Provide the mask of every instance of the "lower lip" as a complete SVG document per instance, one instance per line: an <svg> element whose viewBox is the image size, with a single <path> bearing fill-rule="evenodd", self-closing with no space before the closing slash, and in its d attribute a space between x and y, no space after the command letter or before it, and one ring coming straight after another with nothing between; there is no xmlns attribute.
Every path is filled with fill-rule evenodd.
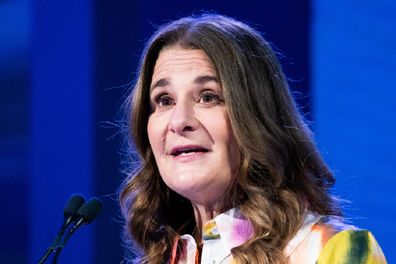
<svg viewBox="0 0 396 264"><path fill-rule="evenodd" d="M173 160L180 162L189 162L197 160L201 158L207 154L209 152L190 152L192 153L177 155L179 156L172 156Z"/></svg>

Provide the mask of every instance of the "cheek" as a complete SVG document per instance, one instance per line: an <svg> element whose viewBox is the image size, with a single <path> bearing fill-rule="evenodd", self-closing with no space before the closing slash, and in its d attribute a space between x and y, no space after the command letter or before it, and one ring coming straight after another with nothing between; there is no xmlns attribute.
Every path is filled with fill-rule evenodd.
<svg viewBox="0 0 396 264"><path fill-rule="evenodd" d="M153 145L153 140L155 137L155 128L153 126L154 123L152 121L150 117L147 124L147 133L150 145Z"/></svg>
<svg viewBox="0 0 396 264"><path fill-rule="evenodd" d="M213 122L212 129L218 140L222 141L227 144L230 149L234 146L236 145L236 141L234 137L229 119L228 114L226 113L222 113L221 118L220 117L215 120L218 122Z"/></svg>
<svg viewBox="0 0 396 264"><path fill-rule="evenodd" d="M225 145L226 143L227 154L229 162L230 162L231 168L233 170L239 166L240 158L240 153L236 138L235 137L233 133L231 125L227 114L225 114L223 119L224 121L221 128L219 126L218 131L222 131L221 135L219 135L219 138L223 138L224 142Z"/></svg>
<svg viewBox="0 0 396 264"><path fill-rule="evenodd" d="M157 156L158 152L162 149L161 142L161 123L154 117L150 117L148 121L147 127L147 131L149 142L153 151L154 155Z"/></svg>
<svg viewBox="0 0 396 264"><path fill-rule="evenodd" d="M232 137L229 144L228 151L230 153L229 156L231 168L234 172L239 168L241 161L241 154L236 140L232 134Z"/></svg>

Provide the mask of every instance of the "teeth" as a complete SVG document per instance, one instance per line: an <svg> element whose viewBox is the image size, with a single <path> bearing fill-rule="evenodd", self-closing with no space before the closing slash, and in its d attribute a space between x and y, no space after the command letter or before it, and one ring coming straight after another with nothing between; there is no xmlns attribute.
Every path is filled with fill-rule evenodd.
<svg viewBox="0 0 396 264"><path fill-rule="evenodd" d="M194 150L185 150L180 152L179 152L175 155L186 155L193 152L198 152Z"/></svg>
<svg viewBox="0 0 396 264"><path fill-rule="evenodd" d="M174 156L187 155L191 153L202 152L206 152L206 150L202 149L186 149L188 150L177 151L173 154Z"/></svg>

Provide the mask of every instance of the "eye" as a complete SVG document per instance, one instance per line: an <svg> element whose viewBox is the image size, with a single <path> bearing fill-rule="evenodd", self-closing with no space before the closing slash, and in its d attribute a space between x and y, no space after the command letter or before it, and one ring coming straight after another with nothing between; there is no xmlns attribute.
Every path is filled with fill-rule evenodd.
<svg viewBox="0 0 396 264"><path fill-rule="evenodd" d="M168 94L158 94L154 99L155 105L160 107L164 107L169 106L174 104L174 101L172 97Z"/></svg>
<svg viewBox="0 0 396 264"><path fill-rule="evenodd" d="M224 101L222 100L221 100L220 96L214 92L212 91L210 91L206 90L208 91L203 91L200 96L199 101L201 103L207 104L214 103L220 103Z"/></svg>

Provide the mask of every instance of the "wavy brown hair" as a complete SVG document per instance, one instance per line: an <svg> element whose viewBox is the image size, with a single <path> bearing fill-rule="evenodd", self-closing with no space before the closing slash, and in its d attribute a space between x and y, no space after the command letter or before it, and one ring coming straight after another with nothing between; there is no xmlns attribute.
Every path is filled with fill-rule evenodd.
<svg viewBox="0 0 396 264"><path fill-rule="evenodd" d="M231 206L239 208L243 214L251 223L254 229L254 237L232 250L233 259L238 263L288 263L282 251L300 227L307 210L324 215L340 216L341 212L328 190L333 186L335 179L314 144L311 133L299 112L289 90L287 81L275 54L266 40L256 31L247 25L228 17L210 14L205 14L200 16L183 18L161 27L148 42L143 54L136 83L130 98L130 134L140 160L140 166L125 180L120 196L121 204L126 220L126 230L141 251L143 263L165 263L171 258L173 244L181 234L192 233L196 225L191 203L167 187L161 178L149 142L147 132L147 124L150 113L149 98L149 89L154 67L159 54L164 48L177 45L187 49L201 49L208 55L216 69L224 93L224 97L232 129L237 141L242 159L232 190L226 194Z"/></svg>

